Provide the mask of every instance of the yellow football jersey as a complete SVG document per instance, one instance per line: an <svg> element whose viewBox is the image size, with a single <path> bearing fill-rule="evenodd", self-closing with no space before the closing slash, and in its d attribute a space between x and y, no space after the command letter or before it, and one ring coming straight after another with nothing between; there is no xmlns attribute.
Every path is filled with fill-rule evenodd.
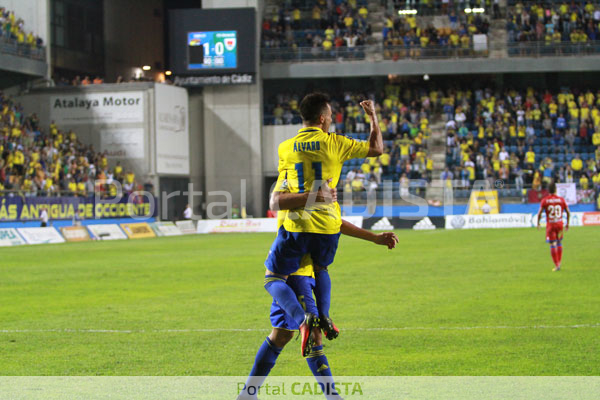
<svg viewBox="0 0 600 400"><path fill-rule="evenodd" d="M343 163L349 159L366 157L369 150L369 143L358 141L332 133L326 133L315 127L308 127L299 130L296 136L281 143L278 150L279 156L279 176L275 190L296 193L318 190L318 186L312 187L316 183L321 183L331 178L330 187L336 187L340 176ZM290 232L305 232L327 234L335 234L340 231L341 221L341 214L338 202L332 204L320 205L312 205L308 208L305 207L288 211L283 224L284 228Z"/></svg>

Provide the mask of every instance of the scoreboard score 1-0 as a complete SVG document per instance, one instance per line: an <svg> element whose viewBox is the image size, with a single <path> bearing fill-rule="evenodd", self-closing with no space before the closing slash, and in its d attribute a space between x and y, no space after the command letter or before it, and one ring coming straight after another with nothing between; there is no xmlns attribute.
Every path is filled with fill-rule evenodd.
<svg viewBox="0 0 600 400"><path fill-rule="evenodd" d="M209 69L233 69L237 68L237 31L206 31L204 32L188 32L188 70Z"/></svg>

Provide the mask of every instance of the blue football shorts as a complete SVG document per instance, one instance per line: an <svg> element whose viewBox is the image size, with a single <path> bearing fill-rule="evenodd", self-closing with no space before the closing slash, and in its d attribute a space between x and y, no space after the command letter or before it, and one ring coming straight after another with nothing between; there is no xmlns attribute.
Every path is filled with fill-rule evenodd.
<svg viewBox="0 0 600 400"><path fill-rule="evenodd" d="M288 232L281 225L277 236L271 247L269 254L265 262L265 267L270 271L276 274L285 275L289 275L297 271L300 267L300 261L305 254L310 254L315 266L326 268L333 262L337 250L340 233L332 234L326 234L299 232Z"/></svg>

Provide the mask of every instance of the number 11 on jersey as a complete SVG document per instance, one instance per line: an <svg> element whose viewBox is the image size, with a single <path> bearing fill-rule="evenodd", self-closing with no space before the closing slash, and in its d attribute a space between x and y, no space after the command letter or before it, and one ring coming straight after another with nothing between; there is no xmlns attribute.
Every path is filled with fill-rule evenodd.
<svg viewBox="0 0 600 400"><path fill-rule="evenodd" d="M305 190L305 183L306 181L304 175L304 165L301 161L301 163L295 163L295 170L297 171L298 181L298 185L299 193L303 193ZM314 178L313 182L318 181L322 181L322 162L312 162L312 170L314 170Z"/></svg>

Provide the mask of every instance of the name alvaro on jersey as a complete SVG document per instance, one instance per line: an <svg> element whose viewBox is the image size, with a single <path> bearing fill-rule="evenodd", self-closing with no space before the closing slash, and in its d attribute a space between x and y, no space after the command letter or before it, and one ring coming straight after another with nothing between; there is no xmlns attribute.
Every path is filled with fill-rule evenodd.
<svg viewBox="0 0 600 400"><path fill-rule="evenodd" d="M308 142L294 142L293 151L294 152L315 151L316 151L320 150L321 146L320 145L320 141L312 141Z"/></svg>

